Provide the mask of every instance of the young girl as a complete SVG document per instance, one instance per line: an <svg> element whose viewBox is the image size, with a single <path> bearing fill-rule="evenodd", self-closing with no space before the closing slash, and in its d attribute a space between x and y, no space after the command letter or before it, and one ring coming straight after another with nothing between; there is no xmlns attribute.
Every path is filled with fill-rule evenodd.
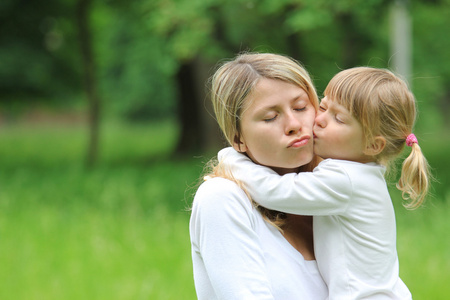
<svg viewBox="0 0 450 300"><path fill-rule="evenodd" d="M312 172L280 176L269 169L253 163L245 156L230 148L220 151L219 160L231 168L234 177L243 183L253 200L265 207L293 214L314 215L313 220L315 253L321 273L329 288L329 299L412 299L409 290L399 277L399 266L396 248L396 228L394 211L384 177L386 168L402 151L405 144L412 148L411 154L404 161L400 180L397 186L402 192L403 198L410 201L404 205L408 208L415 208L421 205L428 190L428 166L412 130L416 114L414 97L404 82L389 71L366 67L359 67L340 72L331 80L326 89L314 124L314 152L324 159ZM276 110L267 111L264 122L280 122L281 114ZM291 148L301 145L301 140L292 142Z"/></svg>

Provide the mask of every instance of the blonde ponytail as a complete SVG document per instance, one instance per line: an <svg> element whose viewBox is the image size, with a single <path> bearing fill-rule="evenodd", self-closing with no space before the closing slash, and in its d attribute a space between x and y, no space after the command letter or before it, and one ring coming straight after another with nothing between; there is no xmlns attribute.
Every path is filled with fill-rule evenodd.
<svg viewBox="0 0 450 300"><path fill-rule="evenodd" d="M421 206L429 190L430 174L428 162L422 152L418 143L412 143L411 146L412 149L410 155L404 160L402 168L400 180L397 184L397 188L402 192L402 196L404 200L411 200L404 204L405 208L410 209L415 209Z"/></svg>

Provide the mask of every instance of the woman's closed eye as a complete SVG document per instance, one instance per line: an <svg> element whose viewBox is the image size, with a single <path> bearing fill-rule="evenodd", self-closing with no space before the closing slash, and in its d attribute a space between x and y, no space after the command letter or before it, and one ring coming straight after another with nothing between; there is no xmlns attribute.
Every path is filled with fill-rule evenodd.
<svg viewBox="0 0 450 300"><path fill-rule="evenodd" d="M275 113L273 114L268 114L266 115L262 118L264 122L270 122L275 121L278 117L279 113ZM296 112L303 112L307 110L308 108L308 106L306 105L300 105L302 106L293 107L292 110Z"/></svg>
<svg viewBox="0 0 450 300"><path fill-rule="evenodd" d="M305 106L303 107L294 108L295 111L304 111L308 108Z"/></svg>
<svg viewBox="0 0 450 300"><path fill-rule="evenodd" d="M277 114L273 115L267 116L263 118L263 121L269 123L267 122L271 122L274 121L277 117L278 115Z"/></svg>

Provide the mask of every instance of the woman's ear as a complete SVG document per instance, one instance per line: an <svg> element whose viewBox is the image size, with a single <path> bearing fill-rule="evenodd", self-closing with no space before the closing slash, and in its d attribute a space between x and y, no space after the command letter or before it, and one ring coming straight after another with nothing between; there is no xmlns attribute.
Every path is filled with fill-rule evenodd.
<svg viewBox="0 0 450 300"><path fill-rule="evenodd" d="M232 145L235 150L242 153L247 151L248 149L245 142L241 136L240 134L236 134L234 138L233 145Z"/></svg>
<svg viewBox="0 0 450 300"><path fill-rule="evenodd" d="M384 137L380 136L377 136L373 138L373 139L367 146L365 151L364 152L365 155L374 156L380 154L384 149L386 145L386 141Z"/></svg>

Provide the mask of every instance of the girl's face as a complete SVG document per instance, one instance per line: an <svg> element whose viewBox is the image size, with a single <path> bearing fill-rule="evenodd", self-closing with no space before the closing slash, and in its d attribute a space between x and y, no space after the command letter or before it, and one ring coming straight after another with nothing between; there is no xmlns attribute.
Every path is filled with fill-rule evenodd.
<svg viewBox="0 0 450 300"><path fill-rule="evenodd" d="M365 138L361 124L355 119L345 107L325 97L320 103L320 107L315 120L314 133L314 153L325 159L328 158L347 160L366 163L375 159L365 154L366 153Z"/></svg>
<svg viewBox="0 0 450 300"><path fill-rule="evenodd" d="M239 151L244 152L256 163L270 167L279 173L297 171L299 167L309 163L313 157L313 125L316 112L305 90L293 84L278 80L262 78L255 87L254 91L248 98L241 119L241 135L240 144L234 143L234 148Z"/></svg>

